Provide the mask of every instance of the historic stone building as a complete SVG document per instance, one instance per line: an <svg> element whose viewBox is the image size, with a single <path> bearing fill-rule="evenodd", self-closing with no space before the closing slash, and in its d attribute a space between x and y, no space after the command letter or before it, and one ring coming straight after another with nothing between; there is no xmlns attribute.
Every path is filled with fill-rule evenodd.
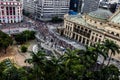
<svg viewBox="0 0 120 80"><path fill-rule="evenodd" d="M83 44L84 45L94 45L96 43L100 42L100 43L106 39L109 39L114 41L118 44L120 45L120 8L115 14L111 15L113 14L109 11L101 9L99 9L97 10L84 15L83 16L79 14L77 15L70 15L66 14L64 17L64 25L63 34L61 31L61 34L69 38L77 41L78 42Z"/></svg>
<svg viewBox="0 0 120 80"><path fill-rule="evenodd" d="M12 23L21 22L23 18L22 11L22 4L20 0L0 0L0 23Z"/></svg>

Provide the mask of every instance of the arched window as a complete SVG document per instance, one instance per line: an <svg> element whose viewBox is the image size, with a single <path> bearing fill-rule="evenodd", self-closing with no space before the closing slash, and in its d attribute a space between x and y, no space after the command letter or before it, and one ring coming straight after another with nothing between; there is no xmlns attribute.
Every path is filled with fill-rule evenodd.
<svg viewBox="0 0 120 80"><path fill-rule="evenodd" d="M114 35L114 32L112 32L110 33Z"/></svg>
<svg viewBox="0 0 120 80"><path fill-rule="evenodd" d="M102 25L102 23L99 24Z"/></svg>
<svg viewBox="0 0 120 80"><path fill-rule="evenodd" d="M81 27L81 30L83 30L83 27Z"/></svg>
<svg viewBox="0 0 120 80"><path fill-rule="evenodd" d="M86 32L89 30L85 29Z"/></svg>
<svg viewBox="0 0 120 80"><path fill-rule="evenodd" d="M119 37L119 34L116 34L117 37Z"/></svg>

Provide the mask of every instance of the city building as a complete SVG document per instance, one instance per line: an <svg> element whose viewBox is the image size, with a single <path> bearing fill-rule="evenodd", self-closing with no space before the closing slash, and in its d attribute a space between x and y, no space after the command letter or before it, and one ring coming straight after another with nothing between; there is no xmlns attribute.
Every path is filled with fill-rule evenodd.
<svg viewBox="0 0 120 80"><path fill-rule="evenodd" d="M23 8L24 12L32 14L36 13L35 12L35 7L36 3L34 2L37 0L23 0Z"/></svg>
<svg viewBox="0 0 120 80"><path fill-rule="evenodd" d="M76 41L81 44L85 45L89 45L90 46L94 45L99 42L101 43L105 40L108 39L113 40L116 44L120 45L120 9L113 14L110 11L102 9L99 9L97 10L84 15L79 15L81 14L75 15L70 15L66 14L64 17L64 27L58 30L60 34Z"/></svg>
<svg viewBox="0 0 120 80"><path fill-rule="evenodd" d="M82 3L83 3L82 0L70 0L70 10L72 10L76 12L77 12L81 11Z"/></svg>
<svg viewBox="0 0 120 80"><path fill-rule="evenodd" d="M83 0L83 3L81 9L81 13L89 13L89 12L97 10L99 8L99 4L100 0Z"/></svg>
<svg viewBox="0 0 120 80"><path fill-rule="evenodd" d="M20 0L0 0L0 23L12 23L21 22L23 18L22 11L22 4Z"/></svg>
<svg viewBox="0 0 120 80"><path fill-rule="evenodd" d="M37 19L42 20L51 20L52 17L57 17L55 16L62 18L63 18L64 14L68 13L69 11L70 0L38 0L38 2L36 4L36 10L35 8L36 12L35 10L36 17Z"/></svg>
<svg viewBox="0 0 120 80"><path fill-rule="evenodd" d="M120 0L117 4L116 9L117 10L120 6Z"/></svg>
<svg viewBox="0 0 120 80"><path fill-rule="evenodd" d="M120 2L120 0L107 0L107 2L111 4Z"/></svg>
<svg viewBox="0 0 120 80"><path fill-rule="evenodd" d="M72 10L76 12L85 13L89 13L89 12L97 10L99 8L99 4L100 0L70 0L70 10Z"/></svg>

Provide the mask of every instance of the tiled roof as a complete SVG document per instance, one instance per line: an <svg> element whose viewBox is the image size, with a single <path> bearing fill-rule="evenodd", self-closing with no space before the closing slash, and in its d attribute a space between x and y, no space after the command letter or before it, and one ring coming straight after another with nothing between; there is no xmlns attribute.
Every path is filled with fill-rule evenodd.
<svg viewBox="0 0 120 80"><path fill-rule="evenodd" d="M108 10L103 9L99 9L95 11L89 13L88 15L94 18L105 20L108 20L112 15L112 13Z"/></svg>

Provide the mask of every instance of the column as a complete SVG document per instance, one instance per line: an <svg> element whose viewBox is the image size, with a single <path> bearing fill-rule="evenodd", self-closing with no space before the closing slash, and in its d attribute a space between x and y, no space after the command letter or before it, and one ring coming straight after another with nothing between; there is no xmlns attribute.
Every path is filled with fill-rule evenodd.
<svg viewBox="0 0 120 80"><path fill-rule="evenodd" d="M12 20L14 24L14 18L13 11L13 7L11 7L12 11Z"/></svg>
<svg viewBox="0 0 120 80"><path fill-rule="evenodd" d="M87 39L85 37L85 44L84 42L85 46L87 43Z"/></svg>
<svg viewBox="0 0 120 80"><path fill-rule="evenodd" d="M81 43L83 43L83 36L81 36Z"/></svg>
<svg viewBox="0 0 120 80"><path fill-rule="evenodd" d="M11 19L10 12L10 7L8 7L8 13L9 19L9 23L11 23Z"/></svg>
<svg viewBox="0 0 120 80"><path fill-rule="evenodd" d="M74 40L76 40L76 35L75 33Z"/></svg>
<svg viewBox="0 0 120 80"><path fill-rule="evenodd" d="M8 23L7 12L6 7L5 5L4 12L5 18L5 22Z"/></svg>
<svg viewBox="0 0 120 80"><path fill-rule="evenodd" d="M15 12L16 22L19 22L19 20L17 12L17 7L13 7L15 8Z"/></svg>
<svg viewBox="0 0 120 80"><path fill-rule="evenodd" d="M0 18L1 16L0 21L1 24L1 17L2 19L1 13L0 11ZM1 8L0 6L0 10L1 12Z"/></svg>
<svg viewBox="0 0 120 80"><path fill-rule="evenodd" d="M78 36L78 40L77 40L79 43L80 35L78 35Z"/></svg>

